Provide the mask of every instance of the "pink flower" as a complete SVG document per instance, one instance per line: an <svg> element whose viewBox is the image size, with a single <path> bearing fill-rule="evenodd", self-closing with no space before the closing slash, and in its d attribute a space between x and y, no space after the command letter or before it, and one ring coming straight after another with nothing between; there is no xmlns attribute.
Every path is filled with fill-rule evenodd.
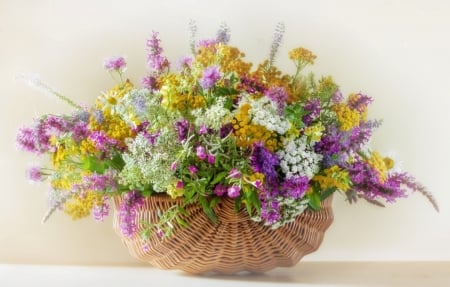
<svg viewBox="0 0 450 287"><path fill-rule="evenodd" d="M215 155L211 154L210 153L207 157L207 160L209 164L214 164L215 162Z"/></svg>
<svg viewBox="0 0 450 287"><path fill-rule="evenodd" d="M202 160L206 159L208 155L207 155L204 147L202 146L198 146L196 149L196 155Z"/></svg>
<svg viewBox="0 0 450 287"><path fill-rule="evenodd" d="M182 181L180 179L178 182L177 180L176 188L179 189L183 189L184 185Z"/></svg>
<svg viewBox="0 0 450 287"><path fill-rule="evenodd" d="M229 177L232 178L240 178L241 176L241 175L240 171L236 168L232 168L229 172Z"/></svg>
<svg viewBox="0 0 450 287"><path fill-rule="evenodd" d="M126 63L124 58L122 57L112 57L107 59L106 59L103 64L104 68L109 71L118 71L122 70L126 67Z"/></svg>
<svg viewBox="0 0 450 287"><path fill-rule="evenodd" d="M206 134L208 132L207 128L203 123L199 129L198 133L201 135Z"/></svg>
<svg viewBox="0 0 450 287"><path fill-rule="evenodd" d="M227 191L227 187L221 184L217 184L214 188L214 193L218 196L223 196Z"/></svg>
<svg viewBox="0 0 450 287"><path fill-rule="evenodd" d="M191 164L188 168L188 169L191 174L196 174L198 172L198 168L196 166L192 165Z"/></svg>
<svg viewBox="0 0 450 287"><path fill-rule="evenodd" d="M230 198L235 198L239 196L240 194L240 188L241 190L240 186L236 185L231 185L229 188L228 186L227 193Z"/></svg>
<svg viewBox="0 0 450 287"><path fill-rule="evenodd" d="M177 166L177 161L175 161L171 164L170 169L172 171L176 170Z"/></svg>

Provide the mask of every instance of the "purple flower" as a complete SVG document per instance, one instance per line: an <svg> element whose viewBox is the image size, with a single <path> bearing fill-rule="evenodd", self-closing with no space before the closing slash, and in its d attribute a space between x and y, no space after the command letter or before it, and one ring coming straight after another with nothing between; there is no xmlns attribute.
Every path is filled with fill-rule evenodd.
<svg viewBox="0 0 450 287"><path fill-rule="evenodd" d="M208 131L207 127L203 124L202 124L199 129L198 133L201 135L208 133Z"/></svg>
<svg viewBox="0 0 450 287"><path fill-rule="evenodd" d="M108 171L103 174L100 174L94 173L90 175L86 176L83 177L83 182L84 189L88 190L99 191L115 191L116 189L116 183L114 174L115 173Z"/></svg>
<svg viewBox="0 0 450 287"><path fill-rule="evenodd" d="M93 117L96 122L96 123L101 124L104 122L104 115L102 111L98 109L94 109L92 112Z"/></svg>
<svg viewBox="0 0 450 287"><path fill-rule="evenodd" d="M333 103L338 103L342 102L344 98L342 93L339 89L337 90L336 90L334 94L333 93L331 100L332 98Z"/></svg>
<svg viewBox="0 0 450 287"><path fill-rule="evenodd" d="M192 174L196 174L198 172L198 168L196 166L192 165L191 164L188 168L188 171Z"/></svg>
<svg viewBox="0 0 450 287"><path fill-rule="evenodd" d="M141 79L141 84L143 88L146 88L152 91L157 89L157 78L154 76L150 75Z"/></svg>
<svg viewBox="0 0 450 287"><path fill-rule="evenodd" d="M233 131L233 127L231 123L228 123L224 125L220 128L220 136L222 139L226 137Z"/></svg>
<svg viewBox="0 0 450 287"><path fill-rule="evenodd" d="M178 165L177 161L175 161L171 164L170 169L171 171L175 171L177 168L177 163Z"/></svg>
<svg viewBox="0 0 450 287"><path fill-rule="evenodd" d="M265 93L266 89L266 88L263 83L259 79L255 77L251 78L245 77L243 77L240 79L241 87L242 85L241 89L247 91L245 92L250 93L252 94L257 92L261 93Z"/></svg>
<svg viewBox="0 0 450 287"><path fill-rule="evenodd" d="M240 171L236 168L232 168L229 172L229 177L232 178L236 179L241 177L241 175Z"/></svg>
<svg viewBox="0 0 450 287"><path fill-rule="evenodd" d="M262 201L261 204L261 212L260 217L264 220L266 224L271 225L275 223L281 219L280 210L278 201L274 200L269 200L271 201Z"/></svg>
<svg viewBox="0 0 450 287"><path fill-rule="evenodd" d="M373 101L371 97L368 96L361 93L359 93L350 97L348 105L351 109L355 109L359 111L360 112L364 112L368 105Z"/></svg>
<svg viewBox="0 0 450 287"><path fill-rule="evenodd" d="M214 188L214 193L218 196L223 196L227 191L227 187L221 184L217 184Z"/></svg>
<svg viewBox="0 0 450 287"><path fill-rule="evenodd" d="M176 122L175 121L174 128L178 135L178 139L182 142L186 140L187 139L187 135L190 129L190 127L189 122L185 119L183 119Z"/></svg>
<svg viewBox="0 0 450 287"><path fill-rule="evenodd" d="M126 62L124 58L122 57L112 57L107 59L106 59L103 64L104 68L109 71L119 71L123 70L126 66Z"/></svg>
<svg viewBox="0 0 450 287"><path fill-rule="evenodd" d="M217 43L215 39L202 39L204 40L200 40L197 44L197 48L201 48L202 47L207 48L214 47L216 44Z"/></svg>
<svg viewBox="0 0 450 287"><path fill-rule="evenodd" d="M230 30L228 26L224 23L222 23L218 31L217 30L216 42L219 43L226 44L229 42L230 38Z"/></svg>
<svg viewBox="0 0 450 287"><path fill-rule="evenodd" d="M277 181L277 173L276 168L279 164L280 161L278 156L270 151L261 144L263 143L258 143L253 145L253 152L250 159L250 163L254 171L263 173L268 181L271 182Z"/></svg>
<svg viewBox="0 0 450 287"><path fill-rule="evenodd" d="M42 153L39 148L36 136L35 130L31 128L27 127L23 127L18 130L17 138L16 136L16 141L18 145L19 148L25 151L39 154Z"/></svg>
<svg viewBox="0 0 450 287"><path fill-rule="evenodd" d="M205 68L203 72L202 77L199 82L202 88L204 89L208 89L212 88L215 84L222 76L220 71L219 66L211 66L206 68Z"/></svg>
<svg viewBox="0 0 450 287"><path fill-rule="evenodd" d="M282 187L281 187L284 192L285 196L296 199L299 199L303 197L305 193L309 186L308 185L309 180L307 177L303 176L295 176L288 178L283 182Z"/></svg>
<svg viewBox="0 0 450 287"><path fill-rule="evenodd" d="M213 154L208 154L207 158L207 162L210 164L214 164L215 162L215 155Z"/></svg>
<svg viewBox="0 0 450 287"><path fill-rule="evenodd" d="M99 204L94 205L92 211L93 217L96 222L103 222L105 218L109 215L109 211L110 209L109 205L107 201L109 199L108 196L104 196L101 203Z"/></svg>
<svg viewBox="0 0 450 287"><path fill-rule="evenodd" d="M39 182L43 180L43 175L41 167L37 166L31 166L27 171L27 175L28 179L34 182Z"/></svg>
<svg viewBox="0 0 450 287"><path fill-rule="evenodd" d="M178 64L178 66L177 64L179 70L190 69L193 61L193 58L190 56L183 56L183 57L179 59Z"/></svg>
<svg viewBox="0 0 450 287"><path fill-rule="evenodd" d="M282 87L274 87L265 91L264 94L267 97L273 102L275 103L277 107L280 114L283 112L288 96L285 89Z"/></svg>
<svg viewBox="0 0 450 287"><path fill-rule="evenodd" d="M196 149L196 155L202 160L206 159L208 155L207 154L205 148L202 146L198 146Z"/></svg>
<svg viewBox="0 0 450 287"><path fill-rule="evenodd" d="M316 98L314 100L310 100L305 104L304 109L305 111L309 112L308 114L303 116L302 119L302 120L306 125L310 125L313 120L317 118L320 114L320 100Z"/></svg>
<svg viewBox="0 0 450 287"><path fill-rule="evenodd" d="M89 134L88 123L84 122L77 122L73 127L72 138L73 136L74 141L78 143L87 138Z"/></svg>
<svg viewBox="0 0 450 287"><path fill-rule="evenodd" d="M179 189L183 189L184 187L184 185L182 181L180 180L178 180L176 184L176 188Z"/></svg>
<svg viewBox="0 0 450 287"><path fill-rule="evenodd" d="M119 207L120 228L123 235L127 237L133 237L137 231L137 215L138 209L144 205L144 199L140 193L136 191L131 191L124 195L123 200Z"/></svg>
<svg viewBox="0 0 450 287"><path fill-rule="evenodd" d="M94 131L89 135L89 139L94 143L96 148L100 151L108 151L110 147L115 145L117 143L115 139L110 138L102 131Z"/></svg>
<svg viewBox="0 0 450 287"><path fill-rule="evenodd" d="M240 186L236 185L231 185L231 186L227 188L227 195L231 198L235 198L239 196L240 194L240 190L241 190Z"/></svg>
<svg viewBox="0 0 450 287"><path fill-rule="evenodd" d="M163 50L160 44L160 40L157 32L153 31L151 38L147 40L147 52L148 50L147 58L147 62L148 66L153 73L157 74L161 74L165 70L169 68L169 62L167 58L162 54Z"/></svg>

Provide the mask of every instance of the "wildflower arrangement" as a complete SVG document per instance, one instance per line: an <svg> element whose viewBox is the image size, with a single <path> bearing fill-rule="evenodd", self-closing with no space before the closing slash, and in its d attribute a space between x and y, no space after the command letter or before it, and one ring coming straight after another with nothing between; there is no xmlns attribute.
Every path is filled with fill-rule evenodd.
<svg viewBox="0 0 450 287"><path fill-rule="evenodd" d="M164 56L158 33L154 31L147 43L147 61L149 72L139 87L124 78L126 63L122 56L105 60L104 67L118 82L113 88L97 97L92 106L86 107L77 104L35 79L30 80L33 84L59 97L74 107L74 113L67 115L45 115L36 119L32 125L20 128L17 137L18 145L24 150L40 155L50 155L49 167L35 166L28 170L29 178L35 181L49 180L50 186L50 209L44 220L54 211L60 209L75 219L93 215L95 220L102 221L109 211L108 199L121 195L124 199L120 208L123 235L133 236L137 230L134 221L136 209L143 204L144 197L159 196L182 197L182 203L161 213L159 223L149 225L145 233L156 232L162 237L170 236L174 223L189 226L183 218L187 204L199 204L212 221L218 221L212 208L225 197L234 199L237 210L244 206L252 220L277 228L293 220L306 209L320 210L321 201L338 190L351 202L361 198L380 205L405 197L412 191L423 193L437 207L430 193L409 174L397 168L393 160L370 148L369 143L373 130L380 125L380 121L368 119L368 108L373 99L361 93L354 93L345 98L331 77L316 78L313 73L305 73L305 67L314 63L316 56L306 48L294 48L288 55L296 69L294 75L284 74L273 63L281 42L284 27L280 24L276 30L268 59L255 67L245 60L244 53L228 43L230 38L228 26L222 25L215 39L195 41L195 26L192 26L191 55L181 58L175 66Z"/></svg>

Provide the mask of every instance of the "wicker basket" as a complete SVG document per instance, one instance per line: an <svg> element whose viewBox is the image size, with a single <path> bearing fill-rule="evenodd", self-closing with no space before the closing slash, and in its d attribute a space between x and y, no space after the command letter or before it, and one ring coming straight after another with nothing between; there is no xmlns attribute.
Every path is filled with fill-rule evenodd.
<svg viewBox="0 0 450 287"><path fill-rule="evenodd" d="M176 226L174 235L168 239L161 240L154 234L149 241L144 241L138 234L130 238L122 236L120 230L120 221L118 210L122 198L116 197L114 201L115 208L114 221L114 227L132 256L147 262L162 269L178 269L191 273L199 273L214 272L226 274L231 274L243 271L256 272L264 272L277 267L287 267L295 265L303 256L316 250L322 241L325 230L329 227L333 220L331 205L332 198L328 197L322 204L322 210L316 212L308 210L299 216L295 221L275 230L250 220L246 212L242 210L236 214L234 210L234 201L225 198L215 207L215 211L219 218L219 223L215 225L207 217L199 205L191 205L186 208L190 215L186 220L191 225L187 228ZM165 210L178 202L167 196L153 196L145 199L145 205L138 210L137 219L138 231L142 230L143 226L142 222L157 222L157 210ZM142 248L145 244L149 248Z"/></svg>

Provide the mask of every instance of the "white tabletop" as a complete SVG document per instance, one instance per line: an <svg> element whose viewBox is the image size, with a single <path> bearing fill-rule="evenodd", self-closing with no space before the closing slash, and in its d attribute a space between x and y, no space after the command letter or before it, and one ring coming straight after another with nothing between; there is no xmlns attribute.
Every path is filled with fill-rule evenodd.
<svg viewBox="0 0 450 287"><path fill-rule="evenodd" d="M225 286L237 287L242 286L315 286L408 286L445 287L450 286L450 262L300 262L297 266L290 268L278 268L264 274L242 274L231 276L212 275L196 276L177 271L169 271L146 267L80 266L49 266L0 264L0 286L4 287L15 286L65 286L69 287L92 286L124 287L143 286L152 286L156 287L171 286L212 286L216 287Z"/></svg>

